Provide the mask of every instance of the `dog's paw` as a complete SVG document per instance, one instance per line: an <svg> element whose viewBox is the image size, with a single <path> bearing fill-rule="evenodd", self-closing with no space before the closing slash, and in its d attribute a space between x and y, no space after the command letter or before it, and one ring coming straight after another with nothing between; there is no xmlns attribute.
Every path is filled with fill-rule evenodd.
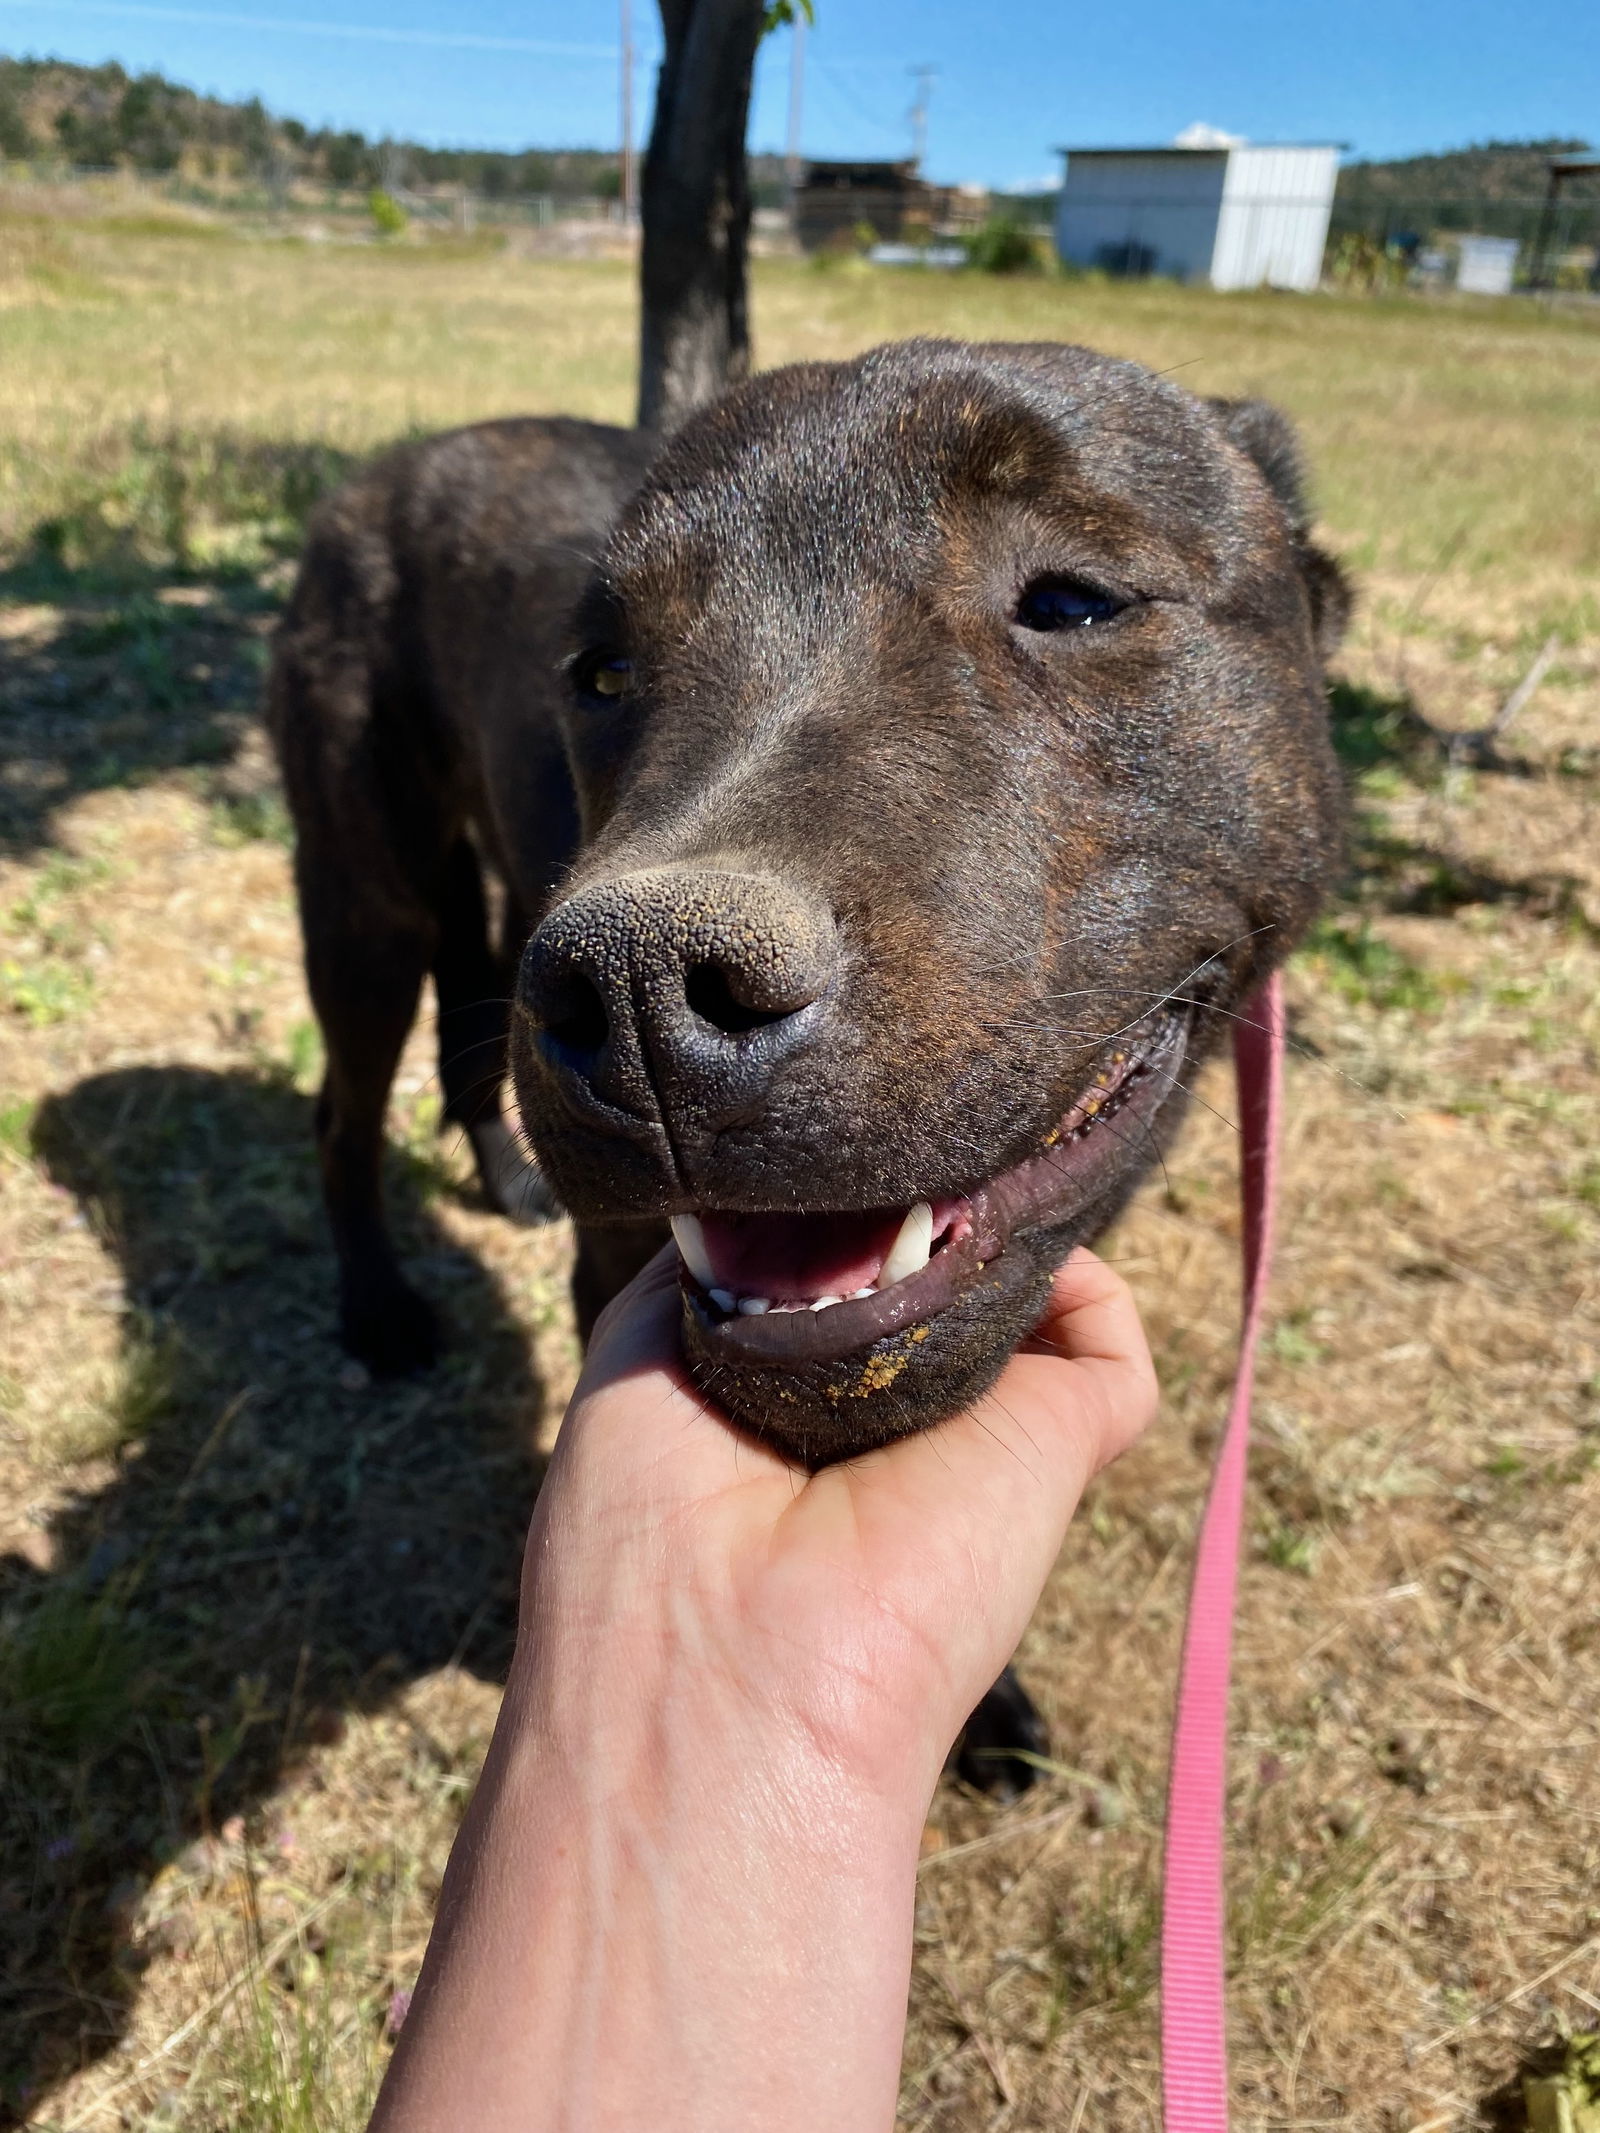
<svg viewBox="0 0 1600 2133"><path fill-rule="evenodd" d="M408 1285L397 1281L378 1290L368 1289L356 1296L347 1292L341 1307L340 1334L343 1347L376 1377L406 1377L426 1371L436 1362L443 1342L438 1319L432 1307Z"/></svg>
<svg viewBox="0 0 1600 2133"><path fill-rule="evenodd" d="M1046 1725L1011 1668L1007 1667L973 1712L967 1724L956 1759L957 1771L966 1781L1003 1803L1014 1800L1036 1783L1041 1773L1038 1759L1048 1755L1049 1739Z"/></svg>
<svg viewBox="0 0 1600 2133"><path fill-rule="evenodd" d="M557 1219L562 1211L539 1167L504 1119L497 1116L469 1128L482 1191L490 1207L522 1225L535 1226Z"/></svg>

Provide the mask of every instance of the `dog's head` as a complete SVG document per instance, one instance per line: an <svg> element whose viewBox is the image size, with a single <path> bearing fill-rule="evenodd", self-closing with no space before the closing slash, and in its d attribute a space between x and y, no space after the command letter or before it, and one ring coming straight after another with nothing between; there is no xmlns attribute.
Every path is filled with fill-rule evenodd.
<svg viewBox="0 0 1600 2133"><path fill-rule="evenodd" d="M1053 1266L1117 1212L1170 1133L1194 1070L1252 987L1304 930L1340 861L1343 797L1329 741L1322 664L1347 604L1336 566L1310 544L1292 432L1258 403L1205 403L1138 367L1070 347L914 343L757 377L674 437L610 539L578 615L565 734L585 825L578 866L527 948L513 1023L517 1096L544 1166L580 1222L672 1216L683 1258L685 1348L700 1384L734 1417L814 1465L943 1418L990 1383L1038 1312Z"/></svg>

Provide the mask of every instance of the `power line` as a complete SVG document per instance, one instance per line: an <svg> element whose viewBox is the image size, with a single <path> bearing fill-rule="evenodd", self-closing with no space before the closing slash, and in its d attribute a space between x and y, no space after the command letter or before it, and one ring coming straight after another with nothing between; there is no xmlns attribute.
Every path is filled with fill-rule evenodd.
<svg viewBox="0 0 1600 2133"><path fill-rule="evenodd" d="M840 77L833 63L818 59L814 63L817 72L836 96L849 106L858 119L880 132L897 133L899 129L896 123L887 121L870 111Z"/></svg>
<svg viewBox="0 0 1600 2133"><path fill-rule="evenodd" d="M51 14L98 15L205 26L234 27L316 37L413 46L514 52L586 61L616 61L617 47L465 33L452 33L184 8L140 3L135 0L47 0ZM41 0L0 0L0 7L37 9Z"/></svg>

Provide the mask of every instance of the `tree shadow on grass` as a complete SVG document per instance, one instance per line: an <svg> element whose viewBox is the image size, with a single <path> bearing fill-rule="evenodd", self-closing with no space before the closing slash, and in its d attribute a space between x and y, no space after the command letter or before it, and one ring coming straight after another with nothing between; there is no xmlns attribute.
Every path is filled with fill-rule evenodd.
<svg viewBox="0 0 1600 2133"><path fill-rule="evenodd" d="M376 1709L410 1680L453 1662L500 1680L510 1654L521 1543L540 1472L531 1444L541 1398L527 1348L490 1275L429 1216L420 1165L390 1164L396 1237L425 1287L447 1294L458 1346L428 1381L387 1389L347 1389L332 1336L332 1264L322 1238L307 1098L267 1079L180 1067L141 1067L94 1076L40 1108L35 1152L122 1261L128 1300L116 1478L59 1516L48 1576L14 1555L0 1563L0 1787L6 1800L0 1879L0 2124L19 2124L47 2087L106 2052L124 2031L142 1960L127 1927L145 1885L183 1847L253 1809L348 1712Z"/></svg>
<svg viewBox="0 0 1600 2133"><path fill-rule="evenodd" d="M0 577L0 607L41 609L0 650L0 853L23 858L53 840L56 815L83 794L120 786L137 786L174 771L193 770L204 784L219 779L239 754L257 715L275 596L255 579L199 579L174 572L151 571L114 591L65 574L49 577L13 572Z"/></svg>
<svg viewBox="0 0 1600 2133"><path fill-rule="evenodd" d="M1561 923L1593 940L1600 931L1585 909L1585 883L1575 872L1546 868L1521 874L1499 873L1434 843L1394 831L1382 810L1357 805L1352 846L1353 900L1360 909L1447 919L1469 905L1500 906ZM1353 778L1393 769L1421 786L1436 784L1448 768L1450 735L1440 732L1419 713L1410 699L1341 680L1329 692L1335 752ZM1479 768L1500 775L1535 778L1549 774L1534 763L1499 755Z"/></svg>
<svg viewBox="0 0 1600 2133"><path fill-rule="evenodd" d="M1465 760L1477 771L1517 779L1535 779L1547 774L1541 765L1497 742L1483 750L1471 732L1454 732L1438 726L1419 709L1408 691L1386 691L1342 678L1329 685L1329 708L1334 749L1347 770L1354 776L1385 768L1398 769L1422 785L1437 782L1452 762L1452 749L1468 748Z"/></svg>
<svg viewBox="0 0 1600 2133"><path fill-rule="evenodd" d="M1557 868L1534 869L1522 874L1500 873L1429 842L1400 835L1373 821L1361 824L1356 846L1357 900L1364 907L1398 914L1445 919L1470 906L1501 907L1562 925L1591 941L1600 940L1600 927L1589 915L1585 904L1586 884L1579 875Z"/></svg>
<svg viewBox="0 0 1600 2133"><path fill-rule="evenodd" d="M0 852L23 856L49 841L56 813L81 794L192 768L203 778L220 774L238 755L259 707L267 636L310 510L356 463L353 455L303 441L135 432L108 437L70 485L58 511L30 528L0 580L0 617L9 609L14 623L0 635Z"/></svg>

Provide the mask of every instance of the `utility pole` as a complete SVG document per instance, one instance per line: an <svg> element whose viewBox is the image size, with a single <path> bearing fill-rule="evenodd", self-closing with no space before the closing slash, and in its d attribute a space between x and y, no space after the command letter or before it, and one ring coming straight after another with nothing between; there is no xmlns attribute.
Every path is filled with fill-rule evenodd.
<svg viewBox="0 0 1600 2133"><path fill-rule="evenodd" d="M633 96L634 52L632 36L632 0L621 0L621 37L620 126L621 133L620 186L624 224L632 225L638 218L638 190L634 143Z"/></svg>
<svg viewBox="0 0 1600 2133"><path fill-rule="evenodd" d="M803 8L796 7L793 15L785 176L791 222L795 219L802 174L801 153L803 96L807 21Z"/></svg>
<svg viewBox="0 0 1600 2133"><path fill-rule="evenodd" d="M909 70L917 84L916 94L909 113L913 139L913 165L919 176L925 158L929 106L931 98L931 85L939 70L936 66L925 64L913 67Z"/></svg>

